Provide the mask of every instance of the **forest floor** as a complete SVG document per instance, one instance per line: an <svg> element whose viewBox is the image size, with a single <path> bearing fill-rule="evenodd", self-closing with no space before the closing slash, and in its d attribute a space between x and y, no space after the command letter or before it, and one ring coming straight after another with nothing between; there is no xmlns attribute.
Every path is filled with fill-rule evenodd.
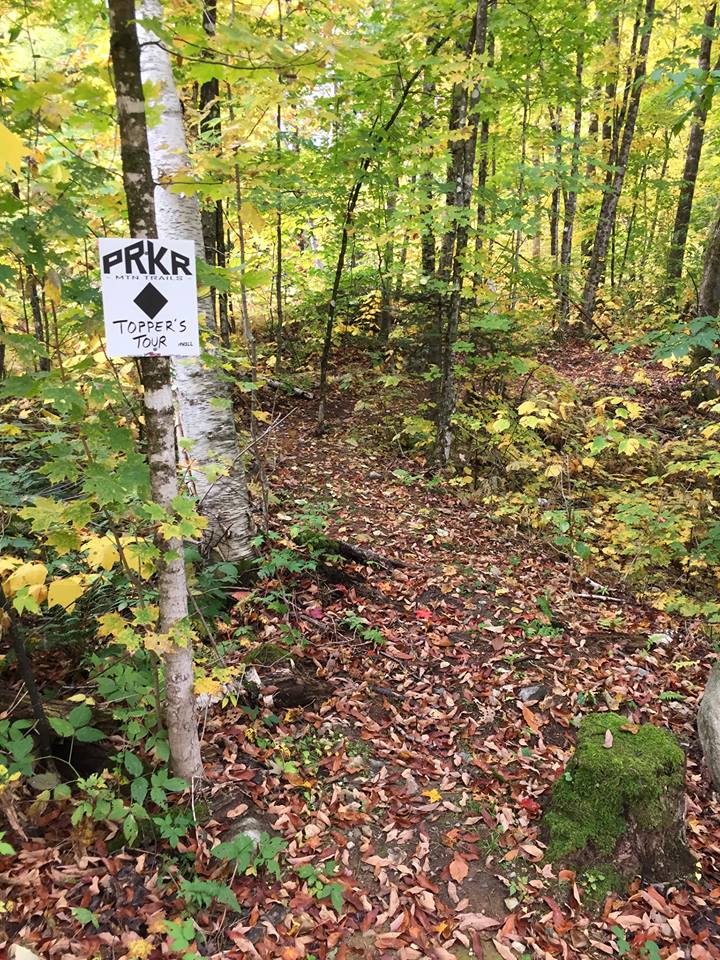
<svg viewBox="0 0 720 960"><path fill-rule="evenodd" d="M294 662L258 667L268 696L290 671L306 689L305 706L267 705L252 722L240 708L212 709L204 724L211 816L179 850L201 876L220 878L224 868L207 853L217 837L253 826L286 839L280 872L232 878L243 914L220 909L190 911L204 935L200 953L225 957L438 960L549 958L720 958L720 807L703 777L693 718L709 664L710 642L701 629L637 603L617 584L604 593L595 582L572 577L566 560L536 536L490 518L481 502L429 485L393 442L387 419L412 410L417 398L394 391L390 408L358 377L330 410L330 428L321 438L314 435L314 402L282 398L273 416L288 415L271 435L271 527L284 536L301 511L327 510L330 535L402 562L396 569L344 563L265 582L262 608L241 589L233 623L250 625L264 643L276 641L294 629ZM602 876L579 877L545 863L540 820L552 786L572 752L578 716L606 708L672 728L687 751L688 834L699 868L696 879L681 885L636 886L626 899L600 895ZM17 904L5 932L47 956L160 956L169 954L168 922L184 913L168 875L167 849L115 851L104 839L69 843L62 816L45 823L39 814L16 858L2 861L1 885ZM92 909L99 925L80 932L70 907ZM338 913L329 894L332 883L342 887L342 908ZM592 377L612 375L598 360ZM398 480L398 467L417 478L412 482Z"/></svg>

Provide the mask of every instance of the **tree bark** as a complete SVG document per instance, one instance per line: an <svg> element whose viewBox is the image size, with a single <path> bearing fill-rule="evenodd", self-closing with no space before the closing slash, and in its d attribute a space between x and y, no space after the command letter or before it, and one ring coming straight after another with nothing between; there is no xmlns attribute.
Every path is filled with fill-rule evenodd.
<svg viewBox="0 0 720 960"><path fill-rule="evenodd" d="M450 276L450 296L445 298L446 319L442 329L441 377L437 408L435 459L437 467L445 467L449 460L452 442L452 418L456 403L454 368L454 348L459 325L463 283L466 271L465 258L469 235L469 213L472 196L478 129L478 110L481 94L481 83L475 80L469 93L465 83L456 83L453 90L450 117L450 131L461 130L467 125L470 133L466 138L452 141L451 166L448 178L455 215L443 243L443 256L441 260L441 275ZM488 0L477 0L473 24L466 50L468 61L475 52L479 58L484 54L487 36Z"/></svg>
<svg viewBox="0 0 720 960"><path fill-rule="evenodd" d="M486 112L480 123L477 190L478 200L475 240L476 265L473 278L473 285L476 291L482 283L482 273L480 266L485 224L487 215L487 186L489 166L490 118ZM495 56L495 37L493 31L488 28L486 41L487 51L487 64L489 69L493 69ZM497 0L490 0L488 11L490 16L495 9Z"/></svg>
<svg viewBox="0 0 720 960"><path fill-rule="evenodd" d="M159 631L171 639L171 647L163 656L166 691L166 722L172 765L178 776L190 781L203 774L193 691L193 658L190 637L180 629L187 621L187 590L182 540L174 538L165 541L158 535L157 543L161 553L158 583L160 613ZM123 173L131 235L135 237L153 237L156 233L153 184L146 123L134 0L109 0L111 36L110 44L119 124ZM178 491L170 362L167 358L143 357L140 362L144 389L145 431L153 500L170 512Z"/></svg>
<svg viewBox="0 0 720 960"><path fill-rule="evenodd" d="M682 179L667 264L667 283L665 295L673 298L677 296L677 288L682 275L685 248L704 138L706 121L713 97L714 83L708 80L712 42L712 31L715 24L716 6L714 2L705 12L698 62L698 66L704 77L703 86L696 104L688 142Z"/></svg>
<svg viewBox="0 0 720 960"><path fill-rule="evenodd" d="M209 522L203 547L205 553L230 561L243 561L251 556L251 527L247 491L228 387L216 368L205 365L201 359L188 358L173 363L182 433L191 441L191 472L200 510ZM169 190L170 182L188 168L188 155L182 111L174 80L169 53L155 34L138 23L142 76L157 92L153 101L160 109L160 121L147 131L155 188L155 202L158 237L193 239L199 252L204 249L199 207L196 197ZM138 19L162 20L163 12L160 0L140 0ZM198 299L200 309L209 321L212 307L208 297ZM219 466L223 472L216 476Z"/></svg>
<svg viewBox="0 0 720 960"><path fill-rule="evenodd" d="M561 327L567 324L570 314L570 275L575 217L577 208L578 184L583 94L582 86L583 74L583 48L581 43L576 52L576 67L575 71L576 89L574 111L573 138L571 154L570 182L563 192L564 215L560 256L560 268L558 277L559 297L559 314Z"/></svg>
<svg viewBox="0 0 720 960"><path fill-rule="evenodd" d="M433 277L435 270L436 247L434 230L432 224L433 196L434 190L433 175L429 165L432 160L432 148L430 148L428 163L428 169L423 172L419 179L420 193L421 197L420 214L422 223L421 230L421 273L427 282ZM434 111L435 85L428 65L425 69L422 88L422 109L419 127L421 131L427 130L431 125ZM430 37L426 44L430 47Z"/></svg>
<svg viewBox="0 0 720 960"><path fill-rule="evenodd" d="M613 233L628 160L634 134L641 96L646 74L647 59L654 16L654 0L646 0L642 29L636 21L636 32L641 29L641 39L625 116L620 145L611 182L604 192L582 299L583 320L587 330L592 323L598 291L602 278L611 237Z"/></svg>
<svg viewBox="0 0 720 960"><path fill-rule="evenodd" d="M720 208L718 208L716 217L705 252L702 277L698 292L698 316L717 317L720 312Z"/></svg>

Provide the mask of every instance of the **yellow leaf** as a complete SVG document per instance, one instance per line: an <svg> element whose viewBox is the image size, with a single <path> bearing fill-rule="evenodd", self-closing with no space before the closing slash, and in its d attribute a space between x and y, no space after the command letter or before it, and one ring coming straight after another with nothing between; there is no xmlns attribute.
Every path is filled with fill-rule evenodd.
<svg viewBox="0 0 720 960"><path fill-rule="evenodd" d="M143 640L145 648L161 655L172 650L174 646L173 642L169 634L162 634L153 632L146 635Z"/></svg>
<svg viewBox="0 0 720 960"><path fill-rule="evenodd" d="M9 167L16 173L21 173L23 159L29 152L22 139L16 134L0 123L0 156L4 161L3 166Z"/></svg>
<svg viewBox="0 0 720 960"><path fill-rule="evenodd" d="M194 693L197 695L205 694L212 695L216 695L222 693L222 685L220 681L211 677L200 677L194 681Z"/></svg>
<svg viewBox="0 0 720 960"><path fill-rule="evenodd" d="M37 562L28 562L20 565L4 582L3 587L6 596L10 597L17 593L22 587L26 586L30 587L44 583L47 576L47 569L44 564Z"/></svg>
<svg viewBox="0 0 720 960"><path fill-rule="evenodd" d="M48 588L43 584L33 584L28 589L28 591L35 601L39 604L44 602L48 595Z"/></svg>
<svg viewBox="0 0 720 960"><path fill-rule="evenodd" d="M261 231L265 227L266 223L264 218L253 204L248 202L241 203L241 217L244 223L250 226L257 232Z"/></svg>
<svg viewBox="0 0 720 960"><path fill-rule="evenodd" d="M128 566L133 572L138 573L141 578L146 580L150 578L154 571L154 564L148 559L141 556L142 550L144 543L136 538L128 537L121 537L121 544L122 543L126 561Z"/></svg>
<svg viewBox="0 0 720 960"><path fill-rule="evenodd" d="M73 612L75 605L75 601L87 590L87 585L83 583L83 578L79 575L75 575L68 577L54 580L50 585L48 593L48 606L51 607L57 605L61 606L69 613Z"/></svg>
<svg viewBox="0 0 720 960"><path fill-rule="evenodd" d="M59 275L56 270L50 268L47 272L45 279L44 288L47 299L56 307L60 306L61 296L61 280Z"/></svg>
<svg viewBox="0 0 720 960"><path fill-rule="evenodd" d="M544 475L548 478L554 478L562 476L562 464L551 464L546 470Z"/></svg>
<svg viewBox="0 0 720 960"><path fill-rule="evenodd" d="M522 416L536 412L537 406L535 402L536 401L528 400L520 404L520 405L517 409L518 414Z"/></svg>
<svg viewBox="0 0 720 960"><path fill-rule="evenodd" d="M271 423L271 415L269 411L254 410L253 413L254 417L258 420L265 423Z"/></svg>
<svg viewBox="0 0 720 960"><path fill-rule="evenodd" d="M127 622L118 612L110 612L97 617L99 626L97 632L98 637L116 636L127 627Z"/></svg>
<svg viewBox="0 0 720 960"><path fill-rule="evenodd" d="M152 941L145 939L138 939L130 942L126 956L126 960L146 960L154 948Z"/></svg>
<svg viewBox="0 0 720 960"><path fill-rule="evenodd" d="M433 789L427 791L423 791L422 795L427 797L429 799L434 803L438 802L442 799L442 795L437 789L433 788Z"/></svg>
<svg viewBox="0 0 720 960"><path fill-rule="evenodd" d="M22 563L21 559L16 557L8 556L6 557L0 557L0 575L13 570Z"/></svg>
<svg viewBox="0 0 720 960"><path fill-rule="evenodd" d="M89 538L83 545L83 549L88 553L87 560L88 566L92 569L97 569L101 567L106 570L110 570L119 561L120 556L115 544L109 536Z"/></svg>

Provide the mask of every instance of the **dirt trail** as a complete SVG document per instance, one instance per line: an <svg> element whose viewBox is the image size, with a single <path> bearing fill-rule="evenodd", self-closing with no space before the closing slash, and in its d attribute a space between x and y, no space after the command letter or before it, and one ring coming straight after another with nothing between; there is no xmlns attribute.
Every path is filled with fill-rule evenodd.
<svg viewBox="0 0 720 960"><path fill-rule="evenodd" d="M624 597L621 603L580 596L570 588L567 565L547 547L487 518L481 504L462 504L455 495L430 490L424 481L401 483L392 472L400 463L383 452L382 420L351 411L347 400L326 436L314 437L311 405L298 405L274 443L277 529L306 502L330 504L330 534L402 560L408 566L392 573L366 568L354 570L355 583L331 584L310 578L294 596L297 625L335 696L286 727L289 736L300 741L310 733L344 737L345 748L321 764L317 778L327 777L322 801L314 815L319 831L290 853L331 858L338 847L347 911L339 926L327 916L311 935L299 907L312 917L317 903L295 902L297 948L320 956L337 945L336 957L435 957L602 956L613 952L615 925L638 950L643 943L698 945L693 957L720 957L720 929L716 917L720 858L718 810L700 780L693 717L706 669L707 640ZM576 719L585 711L609 708L671 726L689 751L690 838L706 877L699 886L657 894L664 907L641 889L626 903L609 900L599 914L572 885L562 894L552 869L543 866L537 827L541 808L572 747ZM382 633L382 644L367 641L361 627L347 626L350 613ZM668 633L668 642L651 648L646 640L651 633ZM686 699L660 699L669 690Z"/></svg>

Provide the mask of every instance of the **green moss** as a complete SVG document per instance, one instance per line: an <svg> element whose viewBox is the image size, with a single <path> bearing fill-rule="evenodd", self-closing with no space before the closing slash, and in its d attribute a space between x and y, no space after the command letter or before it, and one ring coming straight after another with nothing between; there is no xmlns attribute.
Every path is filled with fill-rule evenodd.
<svg viewBox="0 0 720 960"><path fill-rule="evenodd" d="M271 666L290 658L290 653L286 646L275 643L267 642L262 644L247 653L244 657L244 663L249 664Z"/></svg>
<svg viewBox="0 0 720 960"><path fill-rule="evenodd" d="M562 861L587 851L596 856L611 856L630 819L644 829L657 830L672 826L673 806L667 799L683 788L685 760L683 751L670 733L648 724L642 726L633 734L628 728L628 719L615 714L592 714L583 719L579 728L576 752L565 773L554 785L551 807L545 818L549 831L548 860ZM614 740L611 747L604 746L608 729Z"/></svg>
<svg viewBox="0 0 720 960"><path fill-rule="evenodd" d="M583 890L585 900L599 905L604 902L608 894L612 892L617 893L623 892L627 884L615 867L607 863L599 863L579 876L579 883Z"/></svg>

